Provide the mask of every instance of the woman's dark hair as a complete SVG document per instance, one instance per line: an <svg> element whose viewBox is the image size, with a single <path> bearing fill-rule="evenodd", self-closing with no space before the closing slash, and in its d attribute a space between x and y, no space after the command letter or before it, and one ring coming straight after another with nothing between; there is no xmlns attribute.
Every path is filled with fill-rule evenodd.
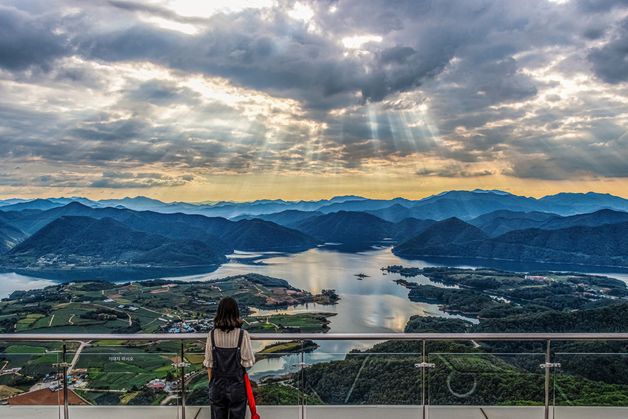
<svg viewBox="0 0 628 419"><path fill-rule="evenodd" d="M228 332L241 327L243 323L241 319L237 302L232 297L226 297L220 300L215 318L214 319L214 327L223 331L224 332Z"/></svg>

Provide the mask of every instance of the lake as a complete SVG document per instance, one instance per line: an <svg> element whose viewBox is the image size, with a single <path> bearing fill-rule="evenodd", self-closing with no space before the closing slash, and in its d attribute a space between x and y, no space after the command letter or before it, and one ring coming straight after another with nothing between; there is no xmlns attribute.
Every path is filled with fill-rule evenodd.
<svg viewBox="0 0 628 419"><path fill-rule="evenodd" d="M338 304L331 306L319 306L315 304L292 307L274 312L322 311L337 313L331 319L330 330L337 333L359 332L402 332L410 315L450 316L440 311L437 305L411 302L408 298L408 290L392 281L403 277L397 274L387 274L380 269L390 265L406 264L410 262L393 255L389 248L353 253L344 253L320 248L316 248L301 253L287 255L259 254L239 252L231 257L231 261L213 272L207 274L178 277L178 280L203 281L251 272L284 279L294 286L315 293L320 293L322 289L335 289L341 298ZM411 280L426 284L433 284L428 278L421 276ZM436 266L420 261L412 261L412 266ZM263 256L258 263L245 263L241 261ZM369 276L361 280L354 275L362 273Z"/></svg>
<svg viewBox="0 0 628 419"><path fill-rule="evenodd" d="M42 288L47 286L56 284L56 281L22 275L15 273L0 273L0 298L6 298L13 292L19 290L28 290Z"/></svg>
<svg viewBox="0 0 628 419"><path fill-rule="evenodd" d="M392 265L399 265L419 267L438 266L479 267L468 264L458 263L454 260L432 263L420 260L407 260L395 256L389 248L383 248L351 253L340 252L331 248L316 248L296 254L286 254L237 252L230 256L230 261L211 273L167 278L177 280L204 281L251 272L284 279L295 287L317 293L324 289L335 289L341 298L337 305L321 306L314 304L292 307L280 311L290 313L302 311L319 311L337 313L330 320L330 331L338 333L381 332L402 332L409 317L413 315L418 315L465 318L461 316L453 316L443 312L434 304L412 302L407 298L408 290L392 281L402 278L399 274L385 273L380 268ZM0 275L0 296L5 297L15 290L23 290L43 287L56 282L48 280L10 273ZM353 342L321 341L319 351L306 357L317 360L342 357L349 349L370 347L374 342ZM252 375L289 370L298 362L295 356L262 360L252 371ZM443 286L432 282L423 275L410 279L419 283ZM628 283L628 274L603 274L623 280ZM362 273L369 276L361 280L354 275ZM271 311L259 311L261 315Z"/></svg>

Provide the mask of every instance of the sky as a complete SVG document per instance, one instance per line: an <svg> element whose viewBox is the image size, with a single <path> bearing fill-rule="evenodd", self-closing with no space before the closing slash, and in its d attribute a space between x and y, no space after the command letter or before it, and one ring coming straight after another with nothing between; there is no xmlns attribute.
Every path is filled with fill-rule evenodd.
<svg viewBox="0 0 628 419"><path fill-rule="evenodd" d="M93 199L142 195L170 201L249 200L266 198L313 199L349 194L380 198L418 198L450 189L499 189L533 197L564 191L595 191L628 196L628 0L372 0L308 1L260 0L254 1L142 0L0 0L0 197L85 196Z"/></svg>

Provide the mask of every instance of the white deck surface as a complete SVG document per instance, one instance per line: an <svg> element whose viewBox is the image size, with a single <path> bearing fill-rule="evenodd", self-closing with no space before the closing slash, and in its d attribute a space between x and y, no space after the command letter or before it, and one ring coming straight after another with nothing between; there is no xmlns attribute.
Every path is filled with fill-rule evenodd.
<svg viewBox="0 0 628 419"><path fill-rule="evenodd" d="M421 419L422 408L406 406L313 406L306 409L306 419ZM535 407L429 407L426 419L543 419L543 408ZM177 419L181 417L179 409L170 407L116 406L110 407L100 406L70 407L70 418L75 419ZM582 407L557 407L549 417L553 419L628 419L628 408ZM48 419L63 418L63 413L55 406L0 406L0 419ZM260 407L261 419L300 419L300 407ZM186 419L210 419L210 412L208 407L189 407L186 412Z"/></svg>
<svg viewBox="0 0 628 419"><path fill-rule="evenodd" d="M306 409L306 419L420 419L422 408L414 406L313 406ZM440 407L429 407L426 419L543 419L543 407L456 407L442 406ZM76 419L181 419L181 411L174 407L111 406L70 407L70 418ZM549 417L553 419L628 419L628 408L582 407L557 407ZM62 418L64 413L55 406L0 406L0 419L47 419ZM260 411L262 419L300 419L300 408L287 406L281 407L261 406ZM209 407L188 407L185 419L210 419Z"/></svg>

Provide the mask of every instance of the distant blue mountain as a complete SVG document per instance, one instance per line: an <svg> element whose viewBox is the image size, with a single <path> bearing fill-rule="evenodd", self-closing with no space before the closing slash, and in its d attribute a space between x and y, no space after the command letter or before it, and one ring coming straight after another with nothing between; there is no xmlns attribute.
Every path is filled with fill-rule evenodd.
<svg viewBox="0 0 628 419"><path fill-rule="evenodd" d="M13 198L8 198L10 199L6 199L0 200L0 207L13 204L31 201L33 199Z"/></svg>
<svg viewBox="0 0 628 419"><path fill-rule="evenodd" d="M167 204L161 201L141 196L133 197L134 198L127 197L120 199L110 199L97 201L98 206L107 207L113 207L122 206L126 208L139 211L146 210L158 210L162 208L167 206ZM94 206L88 203L85 205Z"/></svg>
<svg viewBox="0 0 628 419"><path fill-rule="evenodd" d="M628 212L628 200L617 196L595 193L563 193L547 196L540 199L515 195L507 192L495 190L474 190L472 191L449 191L417 200L397 198L387 200L366 198L355 196L340 196L324 200L310 201L261 200L249 202L190 203L178 202L167 203L154 199L140 196L132 198L114 199L95 201L80 197L60 198L50 198L41 202L41 208L37 207L39 201L33 203L19 202L15 199L0 201L0 210L9 211L30 208L46 209L76 201L95 208L104 207L122 207L138 211L147 210L163 213L183 213L236 219L267 218L262 216L288 211L331 213L342 211L366 212L388 221L395 222L408 218L441 220L454 217L464 220L470 220L495 211L504 210L519 212L541 212L552 213L564 216L594 212L603 209ZM23 206L6 208L12 204L24 204Z"/></svg>
<svg viewBox="0 0 628 419"><path fill-rule="evenodd" d="M537 228L545 223L555 219L561 219L562 217L556 214L535 211L529 212L525 212L506 210L498 210L485 214L481 215L468 221L470 224L479 228L490 236L497 236L511 231L530 228Z"/></svg>
<svg viewBox="0 0 628 419"><path fill-rule="evenodd" d="M554 213L560 215L569 215L593 212L602 209L612 209L618 211L628 211L628 200L615 196L591 193L583 194L559 194L538 199L514 195L506 192L476 190L474 191L449 191L420 200L407 202L390 200L390 206L386 207L378 200L379 209L367 211L386 220L395 222L410 217L421 219L430 219L441 220L454 217L464 220L469 220L495 211L502 210L517 212L537 212Z"/></svg>
<svg viewBox="0 0 628 419"><path fill-rule="evenodd" d="M355 196L337 196L328 200L308 201L261 200L257 201L240 203L228 202L220 202L210 205L205 205L199 206L192 210L196 213L211 216L218 216L228 218L232 218L240 216L245 216L249 219L259 215L270 214L288 210L309 211L316 211L325 206L350 201L354 202L363 201L368 201L368 199Z"/></svg>
<svg viewBox="0 0 628 419"><path fill-rule="evenodd" d="M20 211L30 209L45 210L58 207L65 205L54 202L49 199L34 199L34 200L18 203L16 203L4 206L0 206L0 211Z"/></svg>
<svg viewBox="0 0 628 419"><path fill-rule="evenodd" d="M364 198L357 200L350 200L342 202L334 202L327 205L323 205L317 210L324 213L331 213L341 211L372 211L381 209L396 205L407 206L411 205L412 201L402 198L396 198L389 200L383 200L365 199Z"/></svg>
<svg viewBox="0 0 628 419"><path fill-rule="evenodd" d="M99 207L103 206L97 201L94 201L87 198L76 196L71 197L49 198L46 198L50 201L60 205L61 206L66 205L72 202L77 202L89 206L95 207Z"/></svg>
<svg viewBox="0 0 628 419"><path fill-rule="evenodd" d="M610 209L602 209L591 213L579 214L563 217L552 217L537 226L539 228L549 230L560 229L579 226L594 227L603 225L620 223L628 221L628 212L618 211Z"/></svg>
<svg viewBox="0 0 628 419"><path fill-rule="evenodd" d="M628 200L613 195L590 192L586 193L561 193L543 197L538 201L545 206L549 212L555 212L564 215L571 215L581 213L587 213L596 211L602 209L611 209L619 211L628 211ZM552 210L552 208L563 209L562 211Z"/></svg>
<svg viewBox="0 0 628 419"><path fill-rule="evenodd" d="M472 225L476 226L491 236L497 236L512 231L533 228L537 228L547 230L552 230L578 226L587 226L591 227L628 221L628 212L617 211L608 209L602 209L592 213L580 214L569 216L560 216L556 214L539 212L520 212L505 210L500 210L485 214L468 221Z"/></svg>
<svg viewBox="0 0 628 419"><path fill-rule="evenodd" d="M416 218L429 218L439 220L454 217L466 220L473 218L486 213L498 210L527 211L535 211L539 210L537 207L538 201L533 198L519 196L499 191L451 191L429 197L419 201L412 207L415 212L413 216Z"/></svg>
<svg viewBox="0 0 628 419"><path fill-rule="evenodd" d="M491 237L476 227L457 219L448 219L434 224L422 233L392 249L399 256L410 258L445 257L471 258L521 262L533 262L614 267L628 267L628 222L601 225L593 227L585 226L577 226L552 230L543 230L535 228L511 231L496 237Z"/></svg>
<svg viewBox="0 0 628 419"><path fill-rule="evenodd" d="M272 222L289 227L307 218L322 215L322 213L318 211L285 210L278 212L269 214L253 215L246 214L235 217L230 220L237 221L245 219L259 219Z"/></svg>

